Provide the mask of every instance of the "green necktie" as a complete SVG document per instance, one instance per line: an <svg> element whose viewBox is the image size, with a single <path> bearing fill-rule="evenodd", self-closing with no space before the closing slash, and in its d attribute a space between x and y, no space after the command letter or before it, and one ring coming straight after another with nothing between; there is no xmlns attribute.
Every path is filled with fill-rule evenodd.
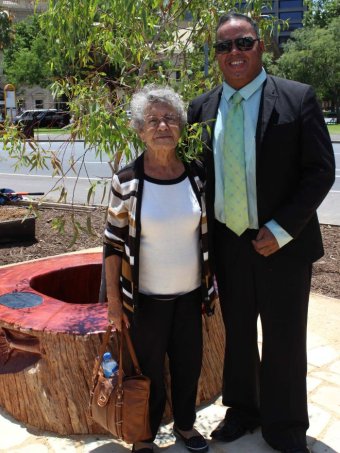
<svg viewBox="0 0 340 453"><path fill-rule="evenodd" d="M239 236L249 227L246 177L245 164L244 141L244 117L242 103L243 97L237 92L231 97L231 107L228 112L226 124L226 129L224 141L224 185L225 183L224 196L226 225Z"/></svg>

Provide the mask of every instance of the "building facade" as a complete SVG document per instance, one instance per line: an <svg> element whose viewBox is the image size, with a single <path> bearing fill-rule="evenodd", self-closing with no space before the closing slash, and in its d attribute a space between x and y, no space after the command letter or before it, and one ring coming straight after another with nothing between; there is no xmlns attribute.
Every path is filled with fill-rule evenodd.
<svg viewBox="0 0 340 453"><path fill-rule="evenodd" d="M41 12L47 10L47 1L39 1L37 5L35 0L0 0L0 8L9 12L15 22L22 20L28 16L33 14L36 12Z"/></svg>
<svg viewBox="0 0 340 453"><path fill-rule="evenodd" d="M304 4L304 0L273 0L271 9L267 8L263 9L263 14L274 15L279 19L284 21L288 20L288 29L279 30L281 31L276 30L275 36L278 44L280 48L289 38L292 32L299 28L302 28L303 24L303 19L304 13L307 8Z"/></svg>
<svg viewBox="0 0 340 453"><path fill-rule="evenodd" d="M304 0L273 0L270 2L271 6L264 8L262 12L262 16L274 16L281 20L286 21L288 20L288 29L280 29L276 28L274 35L276 42L281 49L283 44L289 39L292 32L299 28L302 28L303 24L303 20L304 12L308 9L304 4ZM242 1L239 6L241 10L246 3L246 1Z"/></svg>

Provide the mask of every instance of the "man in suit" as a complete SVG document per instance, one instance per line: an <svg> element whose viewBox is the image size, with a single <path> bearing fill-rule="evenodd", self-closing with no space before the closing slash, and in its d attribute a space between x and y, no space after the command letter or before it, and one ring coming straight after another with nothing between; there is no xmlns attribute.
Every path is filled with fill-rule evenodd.
<svg viewBox="0 0 340 453"><path fill-rule="evenodd" d="M307 409L306 374L307 370L306 347L307 314L311 277L312 263L323 255L322 240L316 210L334 182L334 158L332 146L326 126L312 88L307 85L267 75L262 66L263 43L259 37L256 25L249 17L235 13L230 13L220 18L217 28L216 57L224 79L223 84L193 100L190 104L188 114L189 123L204 123L203 136L207 174L207 205L213 233L211 240L221 306L226 332L226 343L222 393L224 406L229 406L225 418L212 433L214 440L233 441L260 425L264 438L273 448L286 453L309 453L306 441L306 431L309 425ZM230 173L228 166L234 165L226 150L231 142L234 149L243 149L243 168ZM257 317L261 318L263 337L262 356L260 360L257 344ZM233 94L240 93L241 117L235 116ZM232 181L236 173L242 177L236 182L239 188L230 196ZM234 228L232 220L239 209L237 222L242 225Z"/></svg>

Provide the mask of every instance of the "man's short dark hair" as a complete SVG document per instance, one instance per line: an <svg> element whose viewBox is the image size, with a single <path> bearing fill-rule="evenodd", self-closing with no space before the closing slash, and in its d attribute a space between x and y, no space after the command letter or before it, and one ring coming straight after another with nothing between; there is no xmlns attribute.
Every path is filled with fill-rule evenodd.
<svg viewBox="0 0 340 453"><path fill-rule="evenodd" d="M227 13L220 16L216 29L216 33L217 33L220 27L225 23L232 20L242 20L246 21L251 24L251 25L255 32L257 38L261 38L260 37L259 29L257 24L253 19L248 16L244 14L233 11Z"/></svg>

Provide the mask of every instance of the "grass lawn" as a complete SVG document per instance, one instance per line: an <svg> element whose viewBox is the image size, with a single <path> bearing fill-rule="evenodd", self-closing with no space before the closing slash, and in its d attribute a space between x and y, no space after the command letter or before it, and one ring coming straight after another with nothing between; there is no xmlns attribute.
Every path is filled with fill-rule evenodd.
<svg viewBox="0 0 340 453"><path fill-rule="evenodd" d="M37 129L34 129L34 133L38 133L47 134L45 133L52 134L57 134L68 133L69 131L68 129L50 128L41 128Z"/></svg>
<svg viewBox="0 0 340 453"><path fill-rule="evenodd" d="M330 134L339 134L340 136L340 124L335 124L337 125L328 125L328 129Z"/></svg>

